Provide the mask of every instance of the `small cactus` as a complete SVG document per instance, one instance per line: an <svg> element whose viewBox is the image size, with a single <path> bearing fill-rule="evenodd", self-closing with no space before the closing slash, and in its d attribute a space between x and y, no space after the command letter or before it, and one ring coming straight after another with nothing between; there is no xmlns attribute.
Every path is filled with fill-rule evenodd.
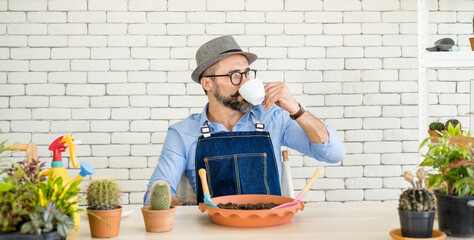
<svg viewBox="0 0 474 240"><path fill-rule="evenodd" d="M171 193L169 184L165 181L161 180L158 180L152 185L150 195L150 206L151 210L164 210L169 209L171 202Z"/></svg>
<svg viewBox="0 0 474 240"><path fill-rule="evenodd" d="M114 209L118 207L119 205L121 194L121 187L117 184L115 180L104 178L106 179L100 179L92 180L89 184L86 190L86 197L89 207L94 210L103 210Z"/></svg>
<svg viewBox="0 0 474 240"><path fill-rule="evenodd" d="M445 127L443 123L437 122L432 122L429 126L429 130L436 130L441 131L445 130Z"/></svg>
<svg viewBox="0 0 474 240"><path fill-rule="evenodd" d="M451 124L453 127L454 128L458 125L460 125L460 129L461 127L460 122L456 119L449 119L445 124L444 128L446 129L444 130L448 130L449 125Z"/></svg>
<svg viewBox="0 0 474 240"><path fill-rule="evenodd" d="M423 186L423 181L425 177L425 172L421 167L417 172L418 181L414 183L414 177L411 173L407 171L403 174L406 181L410 182L413 187L404 191L400 196L399 201L399 210L416 211L418 212L423 211L430 211L435 210L435 205L433 195L427 190Z"/></svg>

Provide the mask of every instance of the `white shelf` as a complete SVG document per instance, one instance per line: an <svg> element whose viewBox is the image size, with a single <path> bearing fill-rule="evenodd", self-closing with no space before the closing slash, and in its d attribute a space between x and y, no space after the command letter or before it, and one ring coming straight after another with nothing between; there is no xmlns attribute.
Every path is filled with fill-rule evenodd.
<svg viewBox="0 0 474 240"><path fill-rule="evenodd" d="M435 68L455 68L470 67L474 67L474 51L469 52L426 52L426 59L425 66Z"/></svg>
<svg viewBox="0 0 474 240"><path fill-rule="evenodd" d="M418 61L418 90L419 130L418 128L419 136L419 142L420 144L427 135L429 113L428 112L428 86L429 82L428 77L428 69L433 68L474 68L474 52L465 51L461 52L426 52L429 24L427 2L430 0L417 0L417 15ZM472 79L474 76L466 76L466 80ZM469 128L474 129L473 123ZM474 122L474 118L470 120Z"/></svg>

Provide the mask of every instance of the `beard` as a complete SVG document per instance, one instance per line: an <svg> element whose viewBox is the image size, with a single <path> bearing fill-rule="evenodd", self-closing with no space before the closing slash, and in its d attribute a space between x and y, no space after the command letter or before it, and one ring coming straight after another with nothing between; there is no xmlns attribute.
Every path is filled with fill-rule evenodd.
<svg viewBox="0 0 474 240"><path fill-rule="evenodd" d="M218 102L227 107L233 110L244 113L248 112L252 110L254 106L250 103L244 99L241 103L237 97L241 96L238 91L234 94L231 95L227 97L220 94L220 90L217 84L216 83L216 88L214 94L215 97Z"/></svg>

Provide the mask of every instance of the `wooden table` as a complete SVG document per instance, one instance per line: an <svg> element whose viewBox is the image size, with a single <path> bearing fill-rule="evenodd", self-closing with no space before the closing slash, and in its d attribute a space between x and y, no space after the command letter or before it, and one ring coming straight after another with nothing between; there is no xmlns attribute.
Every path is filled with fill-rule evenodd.
<svg viewBox="0 0 474 240"><path fill-rule="evenodd" d="M399 227L399 221L396 202L388 203L314 203L306 204L304 211L297 212L290 223L278 226L262 228L237 228L218 225L211 222L207 212L201 213L197 206L178 206L172 231L165 233L146 233L140 206L129 207L125 206L123 210L133 209L133 213L129 216L122 218L121 227L119 236L112 239L157 239L161 240L172 239L185 239L194 240L198 239L241 240L252 240L267 239L276 240L307 239L342 240L346 239L377 240L392 239L389 235L389 231ZM68 235L68 240L91 238L87 217L84 213L81 217L81 225L78 230L74 230ZM448 240L461 239L467 239L447 237ZM435 219L434 228L438 227Z"/></svg>

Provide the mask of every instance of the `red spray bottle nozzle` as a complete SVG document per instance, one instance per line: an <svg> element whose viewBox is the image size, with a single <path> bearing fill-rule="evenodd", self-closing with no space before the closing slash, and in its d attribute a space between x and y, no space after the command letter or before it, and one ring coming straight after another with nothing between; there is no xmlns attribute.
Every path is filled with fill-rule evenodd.
<svg viewBox="0 0 474 240"><path fill-rule="evenodd" d="M65 151L67 147L65 143L63 141L62 143L63 136L62 136L53 141L53 143L49 146L49 150L52 151L53 151L53 161L62 161L62 159L61 152L64 152Z"/></svg>
<svg viewBox="0 0 474 240"><path fill-rule="evenodd" d="M76 140L69 135L65 135L58 138L49 146L49 150L53 151L53 163L54 161L58 162L62 162L62 159L61 152L64 152L69 146L70 158L74 168L77 168L76 149L76 147L73 141Z"/></svg>

